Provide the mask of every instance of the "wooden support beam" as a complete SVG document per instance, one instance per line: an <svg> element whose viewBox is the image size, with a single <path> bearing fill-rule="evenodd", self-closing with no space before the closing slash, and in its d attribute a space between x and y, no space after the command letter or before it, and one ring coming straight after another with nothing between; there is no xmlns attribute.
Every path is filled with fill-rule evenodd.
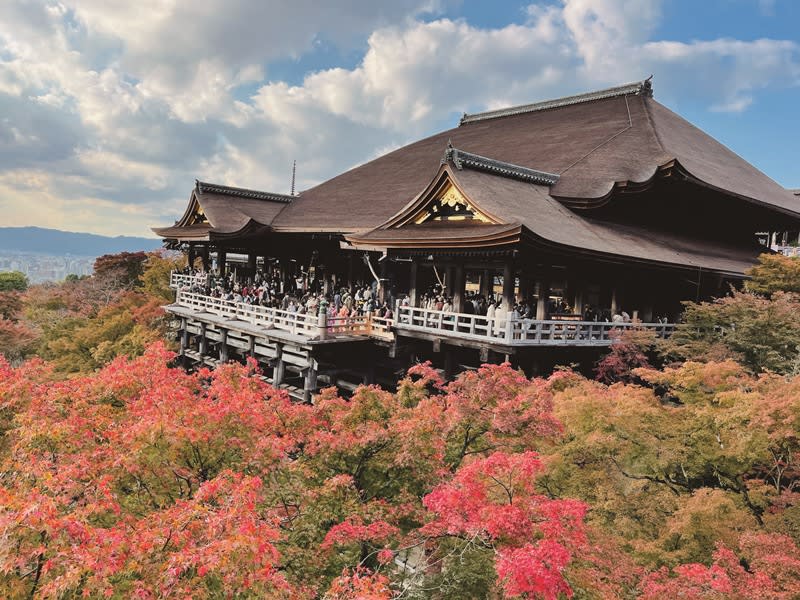
<svg viewBox="0 0 800 600"><path fill-rule="evenodd" d="M452 297L455 289L454 282L454 273L455 269L453 265L448 265L445 270L445 295Z"/></svg>
<svg viewBox="0 0 800 600"><path fill-rule="evenodd" d="M311 403L313 395L317 387L317 371L316 367L313 363L312 366L308 367L305 372L303 395L303 401L307 403Z"/></svg>
<svg viewBox="0 0 800 600"><path fill-rule="evenodd" d="M489 360L489 348L486 346L484 346L479 349L480 356L479 358L481 363L487 363Z"/></svg>
<svg viewBox="0 0 800 600"><path fill-rule="evenodd" d="M417 261L412 259L410 266L409 298L409 303L411 307L417 307L417 297L418 275L418 265Z"/></svg>
<svg viewBox="0 0 800 600"><path fill-rule="evenodd" d="M273 385L277 387L282 384L285 376L285 363L282 356L283 352L283 344L277 344L276 351L275 365L273 372Z"/></svg>
<svg viewBox="0 0 800 600"><path fill-rule="evenodd" d="M465 287L465 278L464 265L461 262L454 267L453 290L453 312L463 312Z"/></svg>
<svg viewBox="0 0 800 600"><path fill-rule="evenodd" d="M200 326L200 336L199 353L203 358L208 352L208 347L207 328L207 324L201 321Z"/></svg>
<svg viewBox="0 0 800 600"><path fill-rule="evenodd" d="M256 339L254 335L249 335L248 338L249 343L248 352L248 356L252 358L256 357L255 356L255 349Z"/></svg>
<svg viewBox="0 0 800 600"><path fill-rule="evenodd" d="M536 282L537 290L537 297L536 320L543 320L547 318L549 300L550 286L549 281L543 280L539 280Z"/></svg>
<svg viewBox="0 0 800 600"><path fill-rule="evenodd" d="M456 367L455 354L455 350L451 347L445 346L444 353L444 374L445 380L449 381L455 378L455 374Z"/></svg>
<svg viewBox="0 0 800 600"><path fill-rule="evenodd" d="M228 330L220 327L219 353L219 357L220 361L224 363L228 362L229 358L229 351L227 343L227 338Z"/></svg>
<svg viewBox="0 0 800 600"><path fill-rule="evenodd" d="M226 251L221 250L217 249L217 264L219 272L223 276L227 274L226 267L227 259L227 255Z"/></svg>
<svg viewBox="0 0 800 600"><path fill-rule="evenodd" d="M493 272L487 269L482 272L480 282L480 286L479 291L480 295L486 298L493 294Z"/></svg>
<svg viewBox="0 0 800 600"><path fill-rule="evenodd" d="M352 289L354 281L353 282L354 272L354 256L352 251L348 252L347 263L347 285L348 289Z"/></svg>
<svg viewBox="0 0 800 600"><path fill-rule="evenodd" d="M584 290L582 284L578 283L574 293L574 303L573 310L575 314L583 315L584 311Z"/></svg>
<svg viewBox="0 0 800 600"><path fill-rule="evenodd" d="M189 344L189 336L187 324L187 318L183 317L181 320L180 345L180 355L184 356Z"/></svg>
<svg viewBox="0 0 800 600"><path fill-rule="evenodd" d="M504 264L503 275L503 304L510 313L515 303L514 291L515 285L515 277L511 262Z"/></svg>

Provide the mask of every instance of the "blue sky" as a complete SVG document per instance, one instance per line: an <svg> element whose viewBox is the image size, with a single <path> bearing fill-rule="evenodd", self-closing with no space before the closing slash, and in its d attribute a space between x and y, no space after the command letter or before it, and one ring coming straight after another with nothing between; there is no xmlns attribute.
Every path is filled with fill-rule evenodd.
<svg viewBox="0 0 800 600"><path fill-rule="evenodd" d="M785 0L554 0L539 2L428 0L337 0L172 0L3 0L0 4L0 203L5 225L37 225L106 234L150 235L149 226L168 224L181 214L195 178L278 192L288 192L292 160L297 159L300 190L394 148L457 123L458 114L545 99L655 76L655 98L732 148L787 188L800 188L797 139L800 132L800 2Z"/></svg>

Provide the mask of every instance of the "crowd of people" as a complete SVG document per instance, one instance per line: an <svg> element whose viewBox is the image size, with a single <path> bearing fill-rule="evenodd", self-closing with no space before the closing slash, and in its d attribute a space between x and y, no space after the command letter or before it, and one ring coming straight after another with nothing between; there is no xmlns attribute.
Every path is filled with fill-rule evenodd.
<svg viewBox="0 0 800 600"><path fill-rule="evenodd" d="M277 273L266 274L259 271L252 277L241 281L232 271L225 275L217 275L200 270L185 268L181 273L193 276L194 280L188 291L231 301L274 308L291 313L317 315L323 303L328 317L353 317L367 314L388 319L394 318L394 298L390 292L385 300L380 301L376 282L359 282L352 287L336 286L326 292L318 279L303 277L282 279ZM436 284L429 287L420 297L418 307L447 313L456 312L481 316L496 323L504 323L510 316L512 320L532 320L536 318L537 302L535 298L518 301L509 306L498 293L483 294L466 291L459 311L455 311L454 298L448 294L442 285ZM629 323L635 320L624 310L613 312L608 309L599 309L587 304L579 316L563 299L550 298L547 312L548 318L575 317L590 322ZM409 296L400 296L400 305L409 306ZM658 323L668 323L666 317L658 317Z"/></svg>
<svg viewBox="0 0 800 600"><path fill-rule="evenodd" d="M258 271L254 277L240 280L232 271L225 275L214 275L201 270L185 268L182 273L193 277L194 281L187 287L187 291L239 303L262 306L285 311L289 313L319 315L320 306L324 306L328 317L350 317L363 315L368 313L383 318L394 318L391 302L379 300L376 284L371 285L361 282L351 288L340 286L326 293L316 280L303 277L282 279L277 273L267 274Z"/></svg>
<svg viewBox="0 0 800 600"><path fill-rule="evenodd" d="M459 313L471 314L504 321L510 312L512 320L536 320L537 310L537 298L519 300L508 306L499 294L491 293L487 296L479 293L466 291L464 295L463 304ZM579 315L563 298L549 298L546 315L550 318L577 317L586 322L630 323L634 320L624 309L613 312L609 309L600 309L587 304ZM455 312L454 299L446 293L441 285L436 284L428 288L421 297L420 308L448 312ZM667 317L657 317L657 323L668 323Z"/></svg>

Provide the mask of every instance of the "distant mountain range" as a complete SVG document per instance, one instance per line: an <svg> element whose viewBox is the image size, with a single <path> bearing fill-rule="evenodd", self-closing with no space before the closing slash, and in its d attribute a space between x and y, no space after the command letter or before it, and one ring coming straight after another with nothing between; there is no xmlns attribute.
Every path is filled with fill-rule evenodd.
<svg viewBox="0 0 800 600"><path fill-rule="evenodd" d="M110 237L86 233L80 233L35 227L0 227L0 251L11 251L62 256L66 255L94 257L112 253L154 250L163 247L160 239L124 236Z"/></svg>

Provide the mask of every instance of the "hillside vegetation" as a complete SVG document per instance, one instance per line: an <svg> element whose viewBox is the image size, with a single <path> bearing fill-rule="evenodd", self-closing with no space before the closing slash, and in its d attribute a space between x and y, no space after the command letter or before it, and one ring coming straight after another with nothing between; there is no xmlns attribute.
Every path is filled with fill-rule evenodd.
<svg viewBox="0 0 800 600"><path fill-rule="evenodd" d="M747 289L710 303L686 304L686 324L666 346L636 334L622 339L598 366L598 381L566 369L533 380L508 365L487 365L446 385L428 365L415 365L393 392L363 386L347 401L328 389L311 405L298 404L261 381L254 363L188 373L170 366L174 355L156 338L164 332L157 307L170 293L162 286L171 264L152 256L107 261L115 283L103 286L102 267L95 280L32 289L5 301L4 323L26 329L31 339L0 365L0 461L0 596L11 598L300 598L355 599L422 598L635 598L788 599L800 597L800 380L798 370L797 262L765 256Z"/></svg>

